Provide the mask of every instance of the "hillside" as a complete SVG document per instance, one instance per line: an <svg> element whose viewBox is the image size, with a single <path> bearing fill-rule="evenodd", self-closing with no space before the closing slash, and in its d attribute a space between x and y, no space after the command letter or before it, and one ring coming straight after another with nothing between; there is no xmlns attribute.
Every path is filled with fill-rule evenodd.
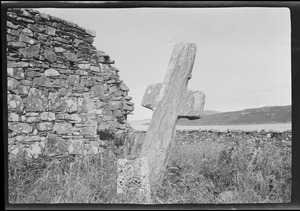
<svg viewBox="0 0 300 211"><path fill-rule="evenodd" d="M220 113L222 112L211 110L204 110L203 112L203 116L206 115L210 115Z"/></svg>
<svg viewBox="0 0 300 211"><path fill-rule="evenodd" d="M257 124L280 123L284 123L291 122L291 105L286 106L275 106L256 108L246 109L237 111L227 112L215 112L215 111L210 114L210 112L206 112L201 119L189 120L184 118L179 120L177 125L186 126L209 125L228 125L251 124ZM143 125L149 125L150 119L149 122Z"/></svg>

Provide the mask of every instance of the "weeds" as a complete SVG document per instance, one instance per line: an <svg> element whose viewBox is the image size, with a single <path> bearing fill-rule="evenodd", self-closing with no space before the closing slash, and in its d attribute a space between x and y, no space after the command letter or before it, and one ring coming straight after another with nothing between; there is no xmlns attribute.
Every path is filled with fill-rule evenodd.
<svg viewBox="0 0 300 211"><path fill-rule="evenodd" d="M99 156L90 155L83 157L76 157L73 161L62 159L60 162L52 161L48 163L48 167L40 170L38 174L30 171L26 171L26 174L19 171L18 179L13 171L9 170L9 185L10 189L9 194L9 199L10 203L104 203L113 202L116 190L115 183L117 178L116 171L116 158L113 153L105 153ZM45 160L40 157L41 162ZM31 181L27 184L26 186L26 181ZM10 169L14 169L13 168L10 164ZM17 165L23 165L22 163Z"/></svg>
<svg viewBox="0 0 300 211"><path fill-rule="evenodd" d="M169 158L168 164L162 184L156 188L152 195L153 201L158 204L179 203L211 203L215 204L222 203L286 203L290 201L291 195L291 140L284 141L279 135L269 138L263 136L250 134L238 135L233 133L199 132L188 134L181 133L177 136ZM91 155L83 157L68 157L62 158L58 161L43 157L31 160L21 157L17 160L9 160L9 203L125 203L127 199L116 195L117 181L117 159L121 156L122 146L118 146L119 150L117 154L109 150L100 155ZM110 138L112 134L103 134Z"/></svg>

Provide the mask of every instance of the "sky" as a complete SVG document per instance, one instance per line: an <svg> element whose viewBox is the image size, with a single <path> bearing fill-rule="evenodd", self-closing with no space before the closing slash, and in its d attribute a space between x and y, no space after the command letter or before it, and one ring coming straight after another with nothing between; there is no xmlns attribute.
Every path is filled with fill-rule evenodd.
<svg viewBox="0 0 300 211"><path fill-rule="evenodd" d="M290 12L288 8L248 8L122 8L118 9L112 8L37 8L40 12L55 16L77 24L84 28L94 30L96 34L93 45L99 50L105 51L116 62L112 66L118 68L120 77L129 88L129 93L135 106L134 115L128 115L128 120L134 120L151 119L152 111L140 105L145 91L148 85L155 83L163 82L174 45L181 42L196 43L197 51L191 79L190 78L187 89L204 92L206 96L204 110L213 110L224 112L267 106L291 105L291 35Z"/></svg>

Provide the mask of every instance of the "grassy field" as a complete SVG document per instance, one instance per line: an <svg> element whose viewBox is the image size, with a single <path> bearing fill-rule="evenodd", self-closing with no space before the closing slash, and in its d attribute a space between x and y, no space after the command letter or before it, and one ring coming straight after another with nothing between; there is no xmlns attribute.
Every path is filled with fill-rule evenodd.
<svg viewBox="0 0 300 211"><path fill-rule="evenodd" d="M153 202L157 204L200 203L220 204L225 203L286 203L290 201L291 195L291 132L275 133L241 132L193 131L177 131L176 137L162 185L157 187L152 196ZM9 161L9 203L123 203L127 200L116 195L117 187L117 159L123 157L123 147L119 145L112 148L101 155L93 155L82 157L75 157L61 158L59 162L42 157L30 161L23 158Z"/></svg>

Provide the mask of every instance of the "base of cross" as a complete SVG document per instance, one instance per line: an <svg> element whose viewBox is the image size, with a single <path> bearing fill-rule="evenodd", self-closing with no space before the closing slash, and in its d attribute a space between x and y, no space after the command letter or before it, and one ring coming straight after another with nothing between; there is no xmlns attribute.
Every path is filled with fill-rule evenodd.
<svg viewBox="0 0 300 211"><path fill-rule="evenodd" d="M127 159L118 159L118 171L117 192L118 196L122 198L125 203L152 204L151 197L151 192L149 179L148 175L149 175L148 165L146 157L142 157L131 160Z"/></svg>

